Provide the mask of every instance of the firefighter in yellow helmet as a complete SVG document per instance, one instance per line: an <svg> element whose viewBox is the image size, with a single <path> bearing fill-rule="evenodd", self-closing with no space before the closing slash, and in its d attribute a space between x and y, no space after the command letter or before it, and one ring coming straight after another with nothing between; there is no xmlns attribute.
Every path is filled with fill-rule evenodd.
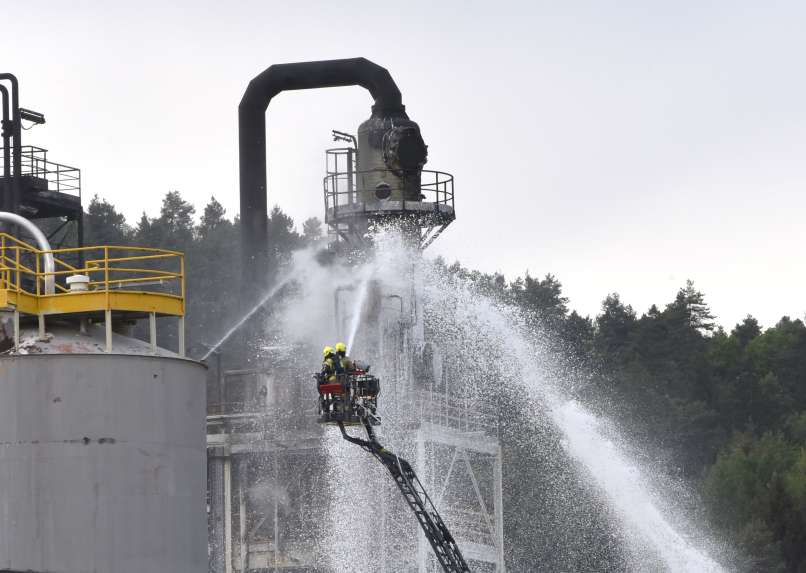
<svg viewBox="0 0 806 573"><path fill-rule="evenodd" d="M347 354L347 349L346 344L342 342L338 342L335 346L336 357L339 362L341 367L344 372L352 372L354 369L354 364L351 358Z"/></svg>
<svg viewBox="0 0 806 573"><path fill-rule="evenodd" d="M337 381L337 374L341 373L342 370L340 362L333 348L327 345L323 350L322 377L323 382L328 383L333 383Z"/></svg>

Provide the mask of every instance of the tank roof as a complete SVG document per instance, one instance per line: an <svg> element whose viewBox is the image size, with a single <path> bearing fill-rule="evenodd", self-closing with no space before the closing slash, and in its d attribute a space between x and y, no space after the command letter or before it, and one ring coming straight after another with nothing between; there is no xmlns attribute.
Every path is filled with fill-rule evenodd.
<svg viewBox="0 0 806 573"><path fill-rule="evenodd" d="M13 348L0 352L0 356L6 355L69 354L105 354L106 345L105 332L103 324L92 324L87 326L85 334L80 331L78 324L69 322L58 322L50 319L47 323L46 335L43 339L39 338L38 329L35 324L30 325L22 324L20 330L20 344L17 353ZM112 354L139 355L182 358L179 354L163 348L157 347L156 352L152 352L152 346L147 342L117 333L113 333Z"/></svg>

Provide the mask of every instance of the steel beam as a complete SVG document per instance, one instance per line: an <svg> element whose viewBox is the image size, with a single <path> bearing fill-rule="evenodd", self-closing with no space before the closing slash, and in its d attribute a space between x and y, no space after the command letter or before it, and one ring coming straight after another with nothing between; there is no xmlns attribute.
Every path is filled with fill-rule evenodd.
<svg viewBox="0 0 806 573"><path fill-rule="evenodd" d="M232 536L232 457L226 457L224 461L224 543L225 573L233 573Z"/></svg>
<svg viewBox="0 0 806 573"><path fill-rule="evenodd" d="M210 496L210 544L212 551L211 573L225 573L225 560L224 556L225 538L225 531L224 498L225 494L224 485L224 474L225 454L223 449L208 452L208 464Z"/></svg>
<svg viewBox="0 0 806 573"><path fill-rule="evenodd" d="M494 460L494 484L493 488L494 502L494 511L495 515L498 556L497 573L506 573L504 550L503 508L502 475L502 467L503 463L502 454L502 450L499 444L498 450Z"/></svg>

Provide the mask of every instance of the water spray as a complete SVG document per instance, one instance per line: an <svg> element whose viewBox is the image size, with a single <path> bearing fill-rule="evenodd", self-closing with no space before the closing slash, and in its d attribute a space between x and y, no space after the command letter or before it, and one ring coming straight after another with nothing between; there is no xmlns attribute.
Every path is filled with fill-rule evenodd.
<svg viewBox="0 0 806 573"><path fill-rule="evenodd" d="M567 455L578 464L621 520L620 527L634 544L632 548L636 561L647 559L647 548L672 573L692 572L717 573L725 570L709 553L692 539L708 539L685 519L685 511L669 493L653 486L653 482L662 477L643 467L625 450L626 441L613 427L612 422L595 415L569 396L562 383L569 375L561 357L544 348L540 338L547 336L541 331L529 327L517 309L495 301L478 292L471 283L436 269L427 287L432 323L449 349L452 343L461 347L452 350L468 352L484 363L494 361L501 366L493 375L503 381L499 387L514 394L515 400L524 408L542 413L535 421L546 420L560 433ZM476 398L480 401L486 400L483 390ZM465 390L470 393L475 390L471 387Z"/></svg>
<svg viewBox="0 0 806 573"><path fill-rule="evenodd" d="M371 276L368 276L360 283L352 316L351 321L347 344L348 349L352 349L357 335L357 332L361 322L363 308L367 297Z"/></svg>
<svg viewBox="0 0 806 573"><path fill-rule="evenodd" d="M205 361L240 328L259 310L265 305L287 284L294 278L290 276L279 282L262 297L260 299L247 314L246 314L225 333L202 357L200 361Z"/></svg>

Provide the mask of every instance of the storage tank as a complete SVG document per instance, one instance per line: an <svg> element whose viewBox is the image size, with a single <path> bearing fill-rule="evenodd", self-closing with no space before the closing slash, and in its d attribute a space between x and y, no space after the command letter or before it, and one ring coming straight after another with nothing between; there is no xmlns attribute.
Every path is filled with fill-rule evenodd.
<svg viewBox="0 0 806 573"><path fill-rule="evenodd" d="M359 126L357 139L358 151L358 188L364 202L371 202L379 200L404 201L421 201L421 171L427 160L427 147L424 142L418 125L409 119L404 111L382 112L373 105L373 112L370 118Z"/></svg>
<svg viewBox="0 0 806 573"><path fill-rule="evenodd" d="M49 320L44 338L34 325L20 327L18 345L0 356L0 570L58 573L199 573L207 569L207 543L205 497L206 448L205 435L206 398L204 368L200 363L114 333L109 353L104 328Z"/></svg>

